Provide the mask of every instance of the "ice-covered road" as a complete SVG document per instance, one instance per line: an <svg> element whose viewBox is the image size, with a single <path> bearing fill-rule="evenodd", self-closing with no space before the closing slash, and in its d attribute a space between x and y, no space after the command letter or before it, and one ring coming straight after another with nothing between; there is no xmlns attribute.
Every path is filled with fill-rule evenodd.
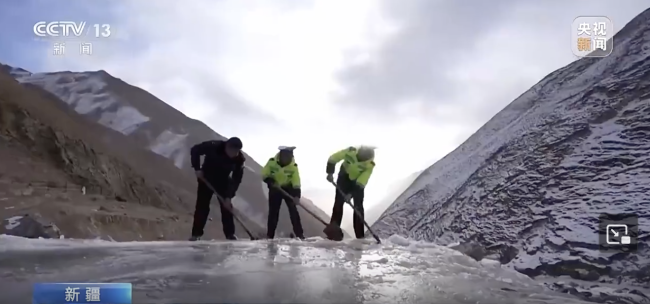
<svg viewBox="0 0 650 304"><path fill-rule="evenodd" d="M132 242L122 243L87 240L34 240L0 235L0 293L5 303L27 303L31 300L32 282L133 282L133 303L482 303L584 303L569 295L553 293L524 275L501 267L496 263L477 262L451 249L431 244L405 243L403 239L394 237L382 245L352 241L338 243L320 239L309 239L303 242L291 240L223 242L219 241L187 242Z"/></svg>

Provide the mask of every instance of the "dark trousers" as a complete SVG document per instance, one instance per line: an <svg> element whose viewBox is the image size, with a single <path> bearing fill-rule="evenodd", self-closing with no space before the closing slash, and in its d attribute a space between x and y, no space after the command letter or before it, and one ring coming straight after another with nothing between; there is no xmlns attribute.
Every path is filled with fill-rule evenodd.
<svg viewBox="0 0 650 304"><path fill-rule="evenodd" d="M205 227L210 211L210 205L211 199L214 193L201 181L198 181L198 186L196 203L192 231L192 236L203 236ZM219 202L221 213L221 218L224 235L227 237L231 236L235 234L235 227L233 215L230 211L223 207L223 203ZM226 187L228 183L213 183L209 183L214 187L220 197L224 197Z"/></svg>
<svg viewBox="0 0 650 304"><path fill-rule="evenodd" d="M347 173L344 172L337 177L337 186L347 195L351 195L352 197L354 209L358 211L353 214L353 227L357 238L364 238L364 209L363 205L364 195L364 189L358 186L355 181L351 181L347 176ZM345 200L344 196L337 189L336 192L335 200L331 218L330 224L336 225L340 227L342 219Z"/></svg>
<svg viewBox="0 0 650 304"><path fill-rule="evenodd" d="M294 234L298 237L304 236L303 228L301 222L300 216L296 205L291 198L287 197L282 193L276 189L270 187L269 192L269 209L267 227L267 238L274 238L275 232L278 222L280 209L281 209L283 199L288 209L290 218L293 228ZM291 194L293 189L283 188L287 193Z"/></svg>

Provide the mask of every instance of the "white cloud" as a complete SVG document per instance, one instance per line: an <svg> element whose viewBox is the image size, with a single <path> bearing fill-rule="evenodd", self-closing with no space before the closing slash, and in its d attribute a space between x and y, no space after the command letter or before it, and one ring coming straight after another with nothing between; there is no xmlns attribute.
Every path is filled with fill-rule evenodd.
<svg viewBox="0 0 650 304"><path fill-rule="evenodd" d="M306 195L312 194L315 203L329 213L333 197L324 179L325 162L330 153L350 145L367 144L377 145L377 167L367 191L367 208L380 200L392 183L426 167L450 151L494 114L548 73L573 60L569 45L569 29L574 16L587 13L609 14L616 11L615 24L627 22L645 7L640 3L626 4L601 1L586 8L564 3L513 4L509 17L496 19L471 45L460 50L449 44L449 51L456 51L462 60L438 71L456 90L443 101L401 100L393 112L403 115L377 117L357 111L347 111L345 105L333 103L333 93L347 85L337 82L337 73L353 60L358 63L376 60L376 53L389 36L399 31L394 22L383 19L381 2L366 0L353 1L333 0L291 1L234 0L212 1L119 1L113 40L97 45L92 58L50 59L50 69L104 70L134 85L143 87L191 117L201 120L224 136L239 136L244 139L245 148L259 163L273 155L278 145L295 145ZM422 29L421 35L435 35L437 31L454 30L451 22L447 28ZM424 65L429 64L425 49L417 59ZM373 107L372 100L365 100L366 107ZM437 106L426 105L435 102Z"/></svg>

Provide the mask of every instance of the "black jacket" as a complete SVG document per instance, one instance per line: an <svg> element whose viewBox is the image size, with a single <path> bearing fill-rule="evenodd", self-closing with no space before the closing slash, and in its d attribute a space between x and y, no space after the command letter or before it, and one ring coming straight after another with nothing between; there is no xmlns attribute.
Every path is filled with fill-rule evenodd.
<svg viewBox="0 0 650 304"><path fill-rule="evenodd" d="M217 140L212 140L199 143L191 148L191 164L194 169L203 171L205 178L212 183L216 183L213 186L219 191L223 189L222 195L232 198L235 196L243 177L245 158L241 152L239 156L231 159L225 152L225 141ZM200 156L205 156L202 167Z"/></svg>

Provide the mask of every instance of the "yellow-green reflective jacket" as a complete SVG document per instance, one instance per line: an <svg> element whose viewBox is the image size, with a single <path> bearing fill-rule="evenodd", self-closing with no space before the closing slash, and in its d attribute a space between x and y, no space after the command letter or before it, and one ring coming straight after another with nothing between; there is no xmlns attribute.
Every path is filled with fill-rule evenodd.
<svg viewBox="0 0 650 304"><path fill-rule="evenodd" d="M374 158L361 162L357 161L357 155L358 149L354 147L349 147L333 154L329 157L326 171L329 174L333 174L335 170L335 165L339 162L343 161L339 175L340 174L345 173L351 181L357 181L355 182L363 187L366 186L375 166Z"/></svg>
<svg viewBox="0 0 650 304"><path fill-rule="evenodd" d="M288 165L283 167L278 163L279 155L274 156L276 157L270 158L262 170L262 179L272 178L274 180L275 184L281 187L291 186L293 188L297 189L301 187L301 183L300 178L298 167L293 158Z"/></svg>

